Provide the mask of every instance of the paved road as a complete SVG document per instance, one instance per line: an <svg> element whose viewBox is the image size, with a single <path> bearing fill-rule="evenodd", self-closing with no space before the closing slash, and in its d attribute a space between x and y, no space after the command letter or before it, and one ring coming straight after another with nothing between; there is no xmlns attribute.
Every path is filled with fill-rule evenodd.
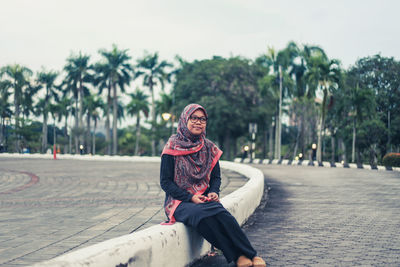
<svg viewBox="0 0 400 267"><path fill-rule="evenodd" d="M52 258L61 254L148 227L159 223L166 219L162 208L164 193L159 186L159 164L152 163L105 162L70 160L16 159L0 158L0 266L24 266ZM222 196L228 194L244 184L246 180L238 174L222 169Z"/></svg>
<svg viewBox="0 0 400 267"><path fill-rule="evenodd" d="M264 172L267 185L266 190L270 188L268 197L250 218L244 228L250 240L261 256L266 259L268 266L400 266L400 174L396 172L349 169L321 168L296 166L253 165ZM192 265L192 267L208 266L235 266L226 264L222 255L205 259Z"/></svg>

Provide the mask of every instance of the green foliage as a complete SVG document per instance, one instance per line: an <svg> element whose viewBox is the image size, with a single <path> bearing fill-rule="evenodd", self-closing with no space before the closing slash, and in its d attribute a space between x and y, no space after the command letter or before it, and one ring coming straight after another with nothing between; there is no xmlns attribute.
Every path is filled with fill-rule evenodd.
<svg viewBox="0 0 400 267"><path fill-rule="evenodd" d="M366 120L361 123L358 128L358 145L360 149L366 149L370 148L371 145L379 143L381 136L385 136L387 131L384 124L379 120L375 119L371 119L373 120Z"/></svg>
<svg viewBox="0 0 400 267"><path fill-rule="evenodd" d="M123 155L134 155L135 149L136 137L137 139L135 132L136 129L132 127L128 127L119 132L118 144L119 148L119 153ZM140 145L139 155L145 155L149 156L150 154L151 149L151 145L149 137L148 133L147 135L148 130L144 129L141 130L146 134L142 134L139 141Z"/></svg>
<svg viewBox="0 0 400 267"><path fill-rule="evenodd" d="M18 134L24 138L22 138L21 147L23 148L27 148L29 149L31 153L40 153L41 149L41 133L42 123L38 122L34 122L28 121L24 123L24 125L18 130Z"/></svg>
<svg viewBox="0 0 400 267"><path fill-rule="evenodd" d="M126 105L127 113L130 115L139 117L141 112L146 116L144 117L148 117L149 111L149 106L148 97L142 90L138 89L136 89L134 93L130 94L131 99L127 106Z"/></svg>
<svg viewBox="0 0 400 267"><path fill-rule="evenodd" d="M396 167L400 167L400 153L387 153L383 158L383 163L385 166Z"/></svg>
<svg viewBox="0 0 400 267"><path fill-rule="evenodd" d="M181 111L188 103L199 103L205 107L209 116L209 122L207 129L209 138L219 142L220 146L224 147L224 142L246 134L248 130L248 124L252 116L253 111L256 106L258 96L256 70L255 65L250 61L243 58L237 57L226 59L219 57L215 57L209 60L196 61L184 64L181 70L176 77L176 82L174 88L177 110Z"/></svg>
<svg viewBox="0 0 400 267"><path fill-rule="evenodd" d="M0 81L0 117L3 118L7 117L10 118L12 113L10 101L9 99L11 94L9 91L10 86L11 88L11 83L8 81Z"/></svg>
<svg viewBox="0 0 400 267"><path fill-rule="evenodd" d="M381 150L384 150L388 148L385 144L400 146L400 129L398 119L400 116L400 62L396 61L392 58L386 58L379 55L374 55L376 56L363 58L357 61L353 69L358 78L361 87L370 89L373 93L373 97L377 105L369 107L372 112L376 113L379 119L389 128L386 136L381 136L387 140L382 140ZM395 123L391 123L393 119Z"/></svg>
<svg viewBox="0 0 400 267"><path fill-rule="evenodd" d="M225 58L216 56L210 59L187 62L178 56L178 67L172 69L172 64L160 59L158 53L147 53L133 65L127 50L119 50L115 44L110 50L100 50L101 61L90 64L90 56L79 53L70 55L62 73L42 70L34 75L27 67L16 64L0 67L0 141L4 143L6 138L9 151L20 151L24 147L30 147L32 152L40 151L40 142L44 152L53 142L53 127L46 125L64 123L63 132L56 127L57 142L68 147L70 139L66 130L72 128L73 146L83 143L89 148L91 144L91 132L97 123L102 124L106 121L106 137L96 134L96 150L103 154L111 154L112 145L116 154L117 143L120 148L119 154L156 155L170 135L172 119L166 122L160 119L160 114L164 112L172 113L175 123L181 111L187 104L195 102L204 106L208 112L207 136L216 142L224 151L224 158L231 159L235 154L239 155L243 145L249 143L248 123L253 122L258 124L257 141L257 155L265 158L270 146L274 142L279 111L280 68L282 71L282 112L289 115L289 125L282 124L281 154L288 158L297 153L309 155L311 143L316 143L318 124L322 124L318 148L324 150L325 156L346 153L348 159L352 151L354 132L355 154L359 156L361 162L378 163L388 152L400 150L400 61L378 55L359 59L348 71L342 71L339 61L330 59L321 47L291 43L279 51L271 48L254 60L238 57ZM135 78L139 78L145 87L149 89L149 97L141 89L130 94L124 91ZM117 120L112 120L111 114L120 121L125 116L136 118L129 127L116 131ZM164 84L171 81L172 76L174 81L172 93L162 92L155 96L157 89L164 89ZM143 115L147 118L152 115L145 128L141 126ZM126 107L121 99L130 95L130 102ZM343 141L345 147L339 148L335 140ZM41 122L31 121L33 113ZM111 143L110 136L119 137ZM315 97L323 94L322 102ZM110 135L111 122L114 132ZM71 116L75 117L71 126ZM61 85L56 84L60 79Z"/></svg>

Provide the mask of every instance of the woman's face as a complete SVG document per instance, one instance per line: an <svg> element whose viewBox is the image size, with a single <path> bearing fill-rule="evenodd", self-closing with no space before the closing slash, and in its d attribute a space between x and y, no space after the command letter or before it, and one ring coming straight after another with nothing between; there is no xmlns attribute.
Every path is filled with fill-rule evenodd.
<svg viewBox="0 0 400 267"><path fill-rule="evenodd" d="M187 123L187 127L192 134L195 135L199 135L203 133L205 131L206 127L206 123L207 119L204 113L201 109L198 109L190 116Z"/></svg>

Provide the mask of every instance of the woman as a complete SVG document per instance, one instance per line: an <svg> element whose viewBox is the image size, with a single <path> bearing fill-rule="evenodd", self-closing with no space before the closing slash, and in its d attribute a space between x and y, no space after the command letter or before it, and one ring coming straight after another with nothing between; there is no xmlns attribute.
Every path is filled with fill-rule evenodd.
<svg viewBox="0 0 400 267"><path fill-rule="evenodd" d="M261 267L266 266L265 262L259 257L235 219L222 205L219 201L219 193L221 181L219 164L218 162L222 152L217 146L205 137L208 116L204 108L197 104L190 104L184 108L179 120L177 134L171 136L164 148L162 154L160 177L160 183L162 188L166 193L164 208L170 224L178 221L193 227L209 242L214 246L221 249L228 262L235 261L237 266L244 267L252 266Z"/></svg>

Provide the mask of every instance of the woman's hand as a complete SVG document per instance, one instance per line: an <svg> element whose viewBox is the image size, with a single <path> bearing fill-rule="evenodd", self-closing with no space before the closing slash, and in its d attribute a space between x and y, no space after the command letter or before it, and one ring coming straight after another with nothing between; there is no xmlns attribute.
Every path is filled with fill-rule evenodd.
<svg viewBox="0 0 400 267"><path fill-rule="evenodd" d="M196 204L204 203L210 201L214 201L218 202L219 200L218 194L212 192L208 194L208 197L203 195L193 195L193 197L191 199L192 202Z"/></svg>
<svg viewBox="0 0 400 267"><path fill-rule="evenodd" d="M206 197L202 195L193 195L193 197L191 199L192 202L196 204L204 203L206 201Z"/></svg>
<svg viewBox="0 0 400 267"><path fill-rule="evenodd" d="M209 197L210 201L214 201L218 202L219 201L219 197L217 193L213 192L212 192L208 194L208 199Z"/></svg>

